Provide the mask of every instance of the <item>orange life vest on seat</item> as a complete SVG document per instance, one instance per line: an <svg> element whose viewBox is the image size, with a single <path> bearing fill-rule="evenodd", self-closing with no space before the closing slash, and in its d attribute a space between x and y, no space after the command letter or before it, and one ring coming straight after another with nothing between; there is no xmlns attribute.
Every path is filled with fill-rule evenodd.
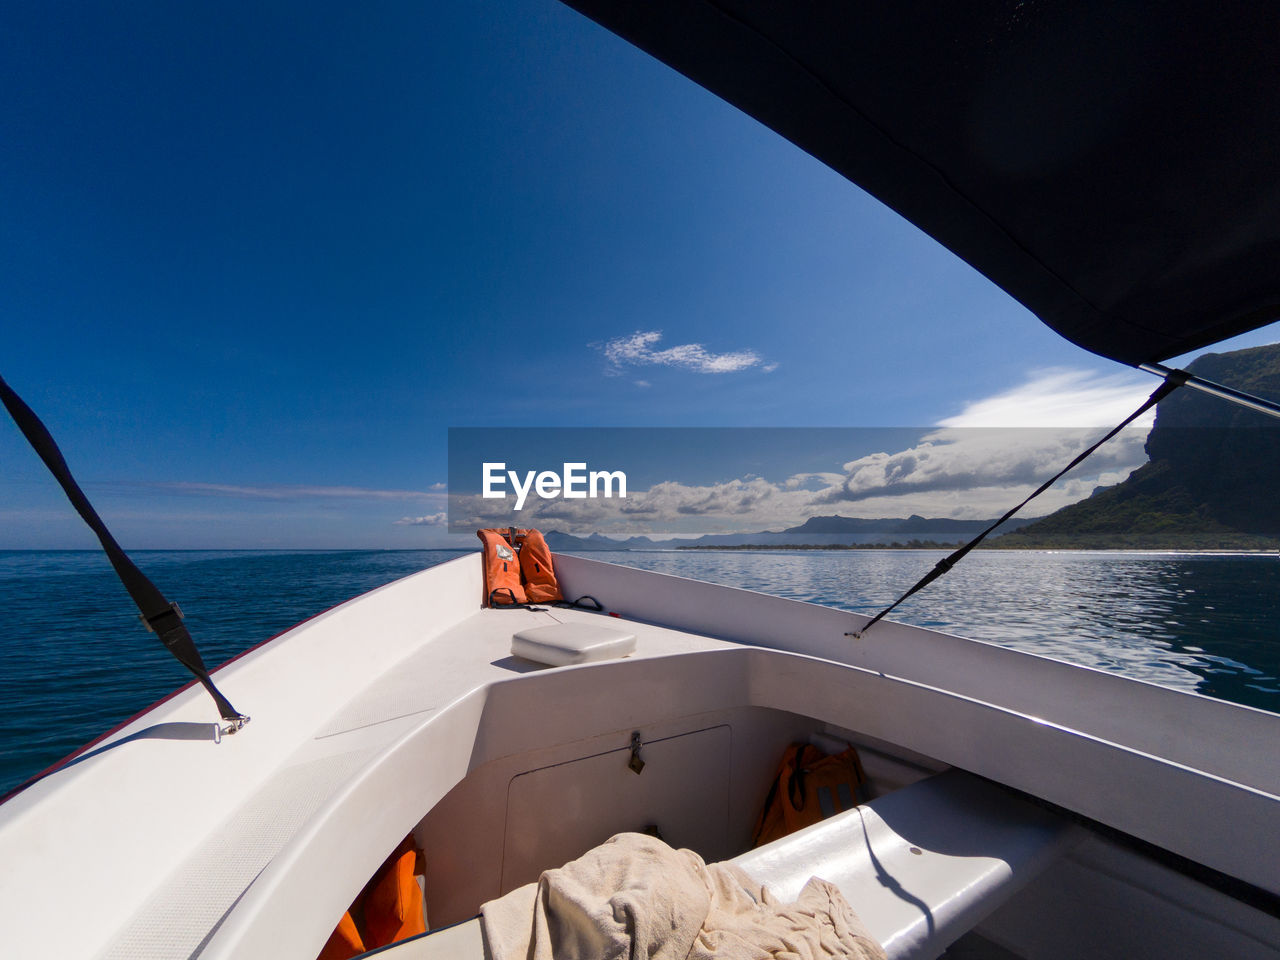
<svg viewBox="0 0 1280 960"><path fill-rule="evenodd" d="M557 603L564 600L554 572L552 554L542 534L536 529L517 531L517 536L522 539L519 552L520 566L524 581L526 595L530 603Z"/></svg>
<svg viewBox="0 0 1280 960"><path fill-rule="evenodd" d="M557 603L563 599L554 571L552 554L542 534L537 529L487 528L476 531L483 545L483 564L485 579L485 604L489 606L509 606L530 603Z"/></svg>
<svg viewBox="0 0 1280 960"><path fill-rule="evenodd" d="M483 545L485 606L505 606L526 604L527 598L521 580L521 565L516 553L516 544L510 542L504 532L495 528L480 529L476 532Z"/></svg>

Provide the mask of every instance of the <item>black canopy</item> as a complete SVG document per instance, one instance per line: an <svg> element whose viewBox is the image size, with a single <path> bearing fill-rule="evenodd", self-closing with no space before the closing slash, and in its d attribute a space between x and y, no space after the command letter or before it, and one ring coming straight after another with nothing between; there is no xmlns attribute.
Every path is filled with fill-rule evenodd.
<svg viewBox="0 0 1280 960"><path fill-rule="evenodd" d="M566 0L575 7L777 131L896 210L1009 292L1060 334L1096 353L1132 364L1164 360L1280 318L1280 17L1270 3L1125 3L1120 0L994 0L990 2L731 0Z"/></svg>

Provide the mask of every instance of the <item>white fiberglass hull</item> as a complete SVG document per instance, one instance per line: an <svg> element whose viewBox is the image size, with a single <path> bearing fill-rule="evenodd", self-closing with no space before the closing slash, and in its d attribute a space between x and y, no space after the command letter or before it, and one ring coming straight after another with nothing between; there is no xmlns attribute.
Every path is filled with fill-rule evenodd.
<svg viewBox="0 0 1280 960"><path fill-rule="evenodd" d="M1269 955L1280 948L1280 922L1257 903L1280 893L1280 767L1274 761L1280 716L887 621L859 640L848 636L865 618L821 607L570 557L557 558L567 595L592 594L637 634L637 652L624 660L542 670L509 654L513 631L555 621L604 622L585 610L481 610L480 558L473 555L404 579L308 621L217 671L219 687L254 718L242 733L219 738L204 691L192 688L161 704L0 807L0 912L16 957L314 958L353 897L400 838L413 831L427 851L427 908L433 927L471 917L480 903L577 854L591 833L641 828L641 814L662 819L668 839L720 859L742 853L782 745L815 732L850 738L864 748L873 782L883 794L952 766L1051 804L1084 839L986 923L1030 957L1139 939L1147 947L1205 942L1230 946L1221 956ZM632 732L640 731L654 761L638 779L597 759L623 751ZM562 775L587 792L579 810L565 807ZM71 880L83 891L70 924L60 890ZM1088 925L1066 923L1083 903L1097 913ZM1070 890L1076 906L1064 911L1052 890Z"/></svg>

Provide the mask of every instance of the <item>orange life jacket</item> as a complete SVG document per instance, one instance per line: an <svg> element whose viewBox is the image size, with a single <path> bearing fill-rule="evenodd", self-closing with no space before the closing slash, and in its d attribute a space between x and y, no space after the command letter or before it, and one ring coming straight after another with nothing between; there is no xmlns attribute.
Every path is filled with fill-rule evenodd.
<svg viewBox="0 0 1280 960"><path fill-rule="evenodd" d="M554 572L552 554L542 534L536 528L517 532L518 537L522 537L519 554L521 571L523 576L526 595L530 603L557 603L564 600Z"/></svg>
<svg viewBox="0 0 1280 960"><path fill-rule="evenodd" d="M806 744L793 744L787 748L753 833L754 846L760 846L835 814L850 809L858 803L858 791L865 778L856 750L852 746L838 754L828 756L816 747Z"/></svg>
<svg viewBox="0 0 1280 960"><path fill-rule="evenodd" d="M377 871L343 916L320 954L318 960L348 960L369 951L427 931L421 891L417 878L424 873L420 852L410 834L397 848Z"/></svg>
<svg viewBox="0 0 1280 960"><path fill-rule="evenodd" d="M521 580L521 565L516 553L517 546L508 540L508 536L503 531L493 528L477 530L477 535L483 543L483 554L485 605L490 606L524 605L527 599Z"/></svg>
<svg viewBox="0 0 1280 960"><path fill-rule="evenodd" d="M426 932L422 892L416 877L424 872L419 862L421 856L411 836L406 838L374 877L372 884L364 892L363 910L365 930L364 940L367 950L385 946Z"/></svg>
<svg viewBox="0 0 1280 960"><path fill-rule="evenodd" d="M537 529L487 528L476 531L483 545L483 565L485 577L485 603L489 606L509 606L530 603L556 603L564 599L554 572L552 554L542 534Z"/></svg>
<svg viewBox="0 0 1280 960"><path fill-rule="evenodd" d="M349 909L342 917L319 956L317 960L349 960L366 952L365 946Z"/></svg>

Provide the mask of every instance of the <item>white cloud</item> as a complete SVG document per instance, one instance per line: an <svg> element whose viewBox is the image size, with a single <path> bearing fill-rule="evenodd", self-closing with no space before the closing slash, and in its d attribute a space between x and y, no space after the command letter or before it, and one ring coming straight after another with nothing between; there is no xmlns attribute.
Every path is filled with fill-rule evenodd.
<svg viewBox="0 0 1280 960"><path fill-rule="evenodd" d="M622 367L650 365L675 367L705 374L729 373L762 365L762 356L752 350L721 353L712 353L701 344L684 344L655 350L663 335L660 331L638 331L633 334L608 341L601 348L616 374Z"/></svg>
<svg viewBox="0 0 1280 960"><path fill-rule="evenodd" d="M843 464L844 479L818 495L818 503L833 504L908 494L917 495L950 491L974 491L996 488L1010 491L1010 506L1069 463L1103 433L1100 429L1060 428L957 428L935 431L909 449L892 453L877 453ZM1122 478L1145 461L1145 430L1135 428L1121 432L1077 469L1080 475L1118 474Z"/></svg>
<svg viewBox="0 0 1280 960"><path fill-rule="evenodd" d="M461 525L498 526L517 521L522 526L538 526L584 533L592 531L647 534L656 531L760 530L766 527L779 528L800 523L807 517L806 507L813 494L808 490L789 491L758 477L699 486L670 481L658 483L643 491L629 491L626 499L542 500L531 498L517 515L510 512L510 501L483 500L480 496L453 496L449 509Z"/></svg>
<svg viewBox="0 0 1280 960"><path fill-rule="evenodd" d="M784 489L791 490L801 489L816 490L842 482L844 478L843 473L821 472L819 473L803 473L794 475L786 480L782 485Z"/></svg>
<svg viewBox="0 0 1280 960"><path fill-rule="evenodd" d="M436 526L446 526L448 522L448 518L446 512L440 512L415 518L407 517L394 521L395 525Z"/></svg>
<svg viewBox="0 0 1280 960"><path fill-rule="evenodd" d="M1076 369L1052 368L1033 372L1024 383L1008 391L968 403L961 413L938 422L941 427L1110 427L1119 423L1141 405L1158 384L1151 378L1140 379L1128 374L1104 375ZM1149 411L1133 425L1150 427L1155 412Z"/></svg>

